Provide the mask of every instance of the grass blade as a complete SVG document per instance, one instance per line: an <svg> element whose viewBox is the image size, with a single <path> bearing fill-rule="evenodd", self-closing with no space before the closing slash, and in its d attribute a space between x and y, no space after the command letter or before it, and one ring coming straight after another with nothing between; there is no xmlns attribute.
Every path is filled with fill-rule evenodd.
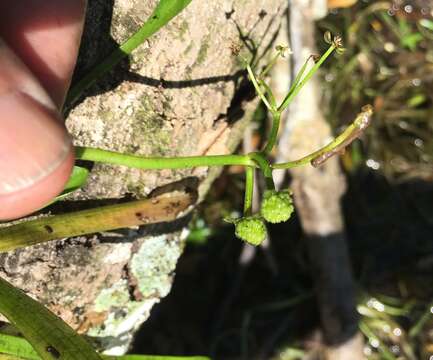
<svg viewBox="0 0 433 360"><path fill-rule="evenodd" d="M13 286L4 279L0 278L0 311L24 336L43 360L54 360L58 359L69 360L101 360L102 358L93 349L87 341L75 333L73 329L46 308L20 290Z"/></svg>
<svg viewBox="0 0 433 360"><path fill-rule="evenodd" d="M86 182L89 174L89 171L85 168L74 165L72 173L61 194L60 194L54 199L43 207L46 207L58 201L63 199L73 192L77 190L83 186Z"/></svg>
<svg viewBox="0 0 433 360"><path fill-rule="evenodd" d="M41 360L41 358L35 351L29 342L25 339L20 337L3 334L0 333L0 359L10 359L33 360ZM148 355L133 355L115 356L101 355L102 359L107 360L209 360L209 358L201 356L170 356Z"/></svg>

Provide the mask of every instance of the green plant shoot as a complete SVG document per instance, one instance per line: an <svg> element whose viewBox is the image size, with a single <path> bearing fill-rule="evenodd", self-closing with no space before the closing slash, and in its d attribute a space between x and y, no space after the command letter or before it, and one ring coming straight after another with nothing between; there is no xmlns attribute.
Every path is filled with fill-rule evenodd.
<svg viewBox="0 0 433 360"><path fill-rule="evenodd" d="M143 169L173 169L217 166L238 165L246 168L246 185L244 207L244 217L249 221L239 222L243 218L231 220L237 227L236 234L244 240L258 246L265 237L262 225L266 219L269 223L289 220L293 209L290 191L276 191L272 175L273 169L288 169L309 164L317 167L334 155L343 151L354 139L359 138L370 123L373 111L371 106L366 106L350 126L326 146L300 159L278 164L270 164L269 156L276 143L282 113L329 56L335 51L339 52L343 50L341 38L337 36L333 38L326 32L325 41L331 45L320 58L310 56L300 71L282 102L278 105L270 87L264 82L264 77L279 56L284 56L286 48L277 46L277 54L257 77L250 65L246 66L249 77L259 97L268 109L272 117L272 128L263 150L242 155L227 155L168 157L144 157L131 154L123 154L107 150L84 147L75 147L76 159ZM93 222L85 227L87 212L71 213L22 223L6 228L0 229L1 251L8 251L16 248L59 238L140 224L144 224L149 222L132 221L130 216L120 217L111 215L122 210L126 213L134 211L136 205L122 204L122 209L115 207L98 208L90 210L91 216L97 217L102 214L104 219ZM251 214L254 183L254 174L257 169L264 176L268 196L264 199L265 203L260 214ZM154 11L164 21L171 18L159 8ZM175 9L180 11L190 1L178 1ZM87 175L81 171L80 180L72 184L81 184ZM144 206L150 214L158 207ZM313 58L317 60L309 70L308 65ZM116 218L115 224L108 220ZM168 3L161 1L160 6ZM261 234L254 234L256 230ZM275 204L279 205L273 210Z"/></svg>

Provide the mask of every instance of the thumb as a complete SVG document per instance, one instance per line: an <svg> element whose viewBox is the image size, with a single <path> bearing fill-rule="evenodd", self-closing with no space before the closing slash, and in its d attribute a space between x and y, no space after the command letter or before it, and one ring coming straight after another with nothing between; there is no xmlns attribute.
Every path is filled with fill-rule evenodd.
<svg viewBox="0 0 433 360"><path fill-rule="evenodd" d="M26 67L5 44L0 42L0 220L16 218L27 214L40 208L61 192L70 174L73 163L72 145L54 104L44 90Z"/></svg>

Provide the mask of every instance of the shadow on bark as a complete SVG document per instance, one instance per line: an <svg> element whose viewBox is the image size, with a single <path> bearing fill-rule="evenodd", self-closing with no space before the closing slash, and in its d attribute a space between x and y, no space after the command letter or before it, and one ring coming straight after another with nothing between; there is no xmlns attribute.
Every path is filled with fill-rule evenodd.
<svg viewBox="0 0 433 360"><path fill-rule="evenodd" d="M120 46L112 37L110 33L112 21L114 4L114 0L88 0L86 15L82 38L78 57L71 83L71 88L86 74L97 64L103 60L114 50ZM76 101L72 104L65 104L64 113L65 117L88 96L93 96L101 94L116 88L124 79L119 74L129 70L130 66L129 58L125 57L121 62L110 71L110 76L105 76L103 82L101 81L87 89L83 95Z"/></svg>
<svg viewBox="0 0 433 360"><path fill-rule="evenodd" d="M213 76L198 79L175 81L163 79L157 79L130 72L130 57L125 57L120 63L114 66L112 70L99 81L84 92L77 101L72 104L66 104L64 111L65 117L87 97L99 95L114 89L124 81L128 81L158 88L169 89L180 89L213 84L220 82L233 82L236 90L233 102L238 103L241 95L243 99L247 93L250 101L255 95L252 87L248 82L246 69L239 70L232 74ZM81 44L78 58L71 84L71 88L96 65L102 61L121 45L111 37L110 32L113 14L114 0L105 1L97 0L89 0ZM251 34L260 22L268 15L264 11L257 21L248 33L244 34L240 26L233 20L243 45L249 52L251 56L249 60L253 66L258 64L271 50L279 31L279 27L274 33L270 39L265 45L261 54L258 50L262 45L265 35L256 43L252 38ZM268 23L264 35L269 32L277 18L273 16ZM234 11L226 13L226 18L230 19ZM239 119L244 115L242 114L235 119Z"/></svg>

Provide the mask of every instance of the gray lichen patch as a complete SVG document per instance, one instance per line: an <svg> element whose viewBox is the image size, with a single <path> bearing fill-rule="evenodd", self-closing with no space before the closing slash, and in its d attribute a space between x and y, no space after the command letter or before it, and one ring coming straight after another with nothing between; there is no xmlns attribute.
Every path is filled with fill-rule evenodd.
<svg viewBox="0 0 433 360"><path fill-rule="evenodd" d="M102 290L95 300L94 305L94 311L99 312L109 311L115 308L121 309L129 304L130 298L128 290L128 285L126 280L122 279L109 288L102 289Z"/></svg>
<svg viewBox="0 0 433 360"><path fill-rule="evenodd" d="M155 237L145 239L138 252L134 254L129 264L130 271L136 282L140 295L145 298L154 297L164 297L169 293L176 264L181 253L182 249L179 243L173 236L162 235Z"/></svg>
<svg viewBox="0 0 433 360"><path fill-rule="evenodd" d="M106 314L102 323L94 325L88 329L87 335L98 338L102 345L110 354L117 355L123 353L131 340L132 332L137 326L147 319L150 314L150 310L154 304L169 293L176 264L181 252L182 247L174 235L162 235L154 237L148 237L143 240L137 252L133 254L129 262L129 270L130 276L138 290L134 292L141 299L131 298L131 280L121 279L106 288L102 289L94 301L92 311L101 314ZM103 340L116 338L116 342Z"/></svg>
<svg viewBox="0 0 433 360"><path fill-rule="evenodd" d="M94 312L99 313L106 314L104 321L88 329L87 335L96 339L100 347L106 354L113 355L121 355L125 353L132 339L132 335L139 325L149 317L151 308L160 299L156 298L147 299L144 301L135 301L130 299L127 279L122 279L115 283L100 292L94 302Z"/></svg>

